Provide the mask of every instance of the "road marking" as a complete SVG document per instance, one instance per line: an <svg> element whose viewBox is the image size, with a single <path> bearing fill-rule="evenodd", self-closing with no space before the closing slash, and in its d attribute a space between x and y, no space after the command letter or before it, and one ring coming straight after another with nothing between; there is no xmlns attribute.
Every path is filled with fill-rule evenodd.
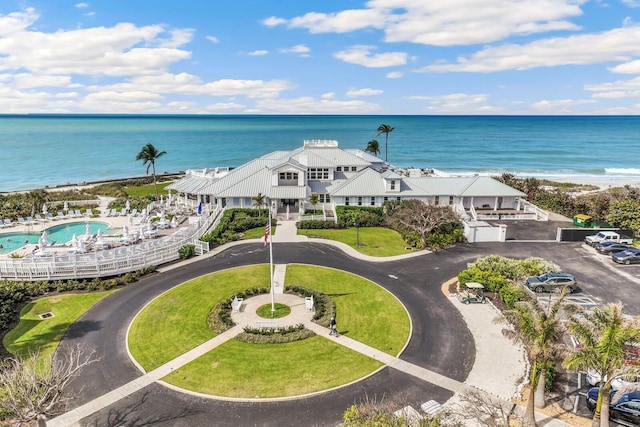
<svg viewBox="0 0 640 427"><path fill-rule="evenodd" d="M390 274L388 276L393 279L398 279L398 277L394 275Z"/></svg>

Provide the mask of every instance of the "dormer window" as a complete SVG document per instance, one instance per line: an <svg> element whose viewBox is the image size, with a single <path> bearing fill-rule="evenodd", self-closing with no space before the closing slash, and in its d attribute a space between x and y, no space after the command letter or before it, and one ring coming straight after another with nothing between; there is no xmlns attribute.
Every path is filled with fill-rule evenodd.
<svg viewBox="0 0 640 427"><path fill-rule="evenodd" d="M395 180L391 180L390 183L390 188L391 190L395 190L396 186L396 182Z"/></svg>

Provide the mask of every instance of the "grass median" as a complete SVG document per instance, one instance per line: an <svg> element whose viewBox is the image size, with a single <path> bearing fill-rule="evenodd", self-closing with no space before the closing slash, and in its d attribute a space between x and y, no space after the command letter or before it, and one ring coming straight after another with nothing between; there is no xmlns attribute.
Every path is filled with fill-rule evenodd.
<svg viewBox="0 0 640 427"><path fill-rule="evenodd" d="M378 362L344 347L324 337L315 336L301 341L284 344L252 344L231 340L162 379L176 386L198 392L230 397L272 397L298 395L326 389L350 382L367 375L381 366ZM269 285L269 265L259 265L228 270L211 274L185 283L162 295L143 310L133 323L129 337L129 346L134 357L147 371L163 364L214 336L207 326L206 318L210 310L222 299L248 288ZM395 297L377 285L360 277L337 270L303 265L288 265L285 284L302 285L328 293L337 302L339 330L348 336L393 355L397 354L408 340L410 323L407 313Z"/></svg>
<svg viewBox="0 0 640 427"><path fill-rule="evenodd" d="M380 227L363 227L357 228L354 227L345 229L298 229L297 234L307 236L311 238L326 238L344 243L353 248L366 255L382 257L392 256L406 254L410 252L406 249L406 244L399 233L391 229Z"/></svg>

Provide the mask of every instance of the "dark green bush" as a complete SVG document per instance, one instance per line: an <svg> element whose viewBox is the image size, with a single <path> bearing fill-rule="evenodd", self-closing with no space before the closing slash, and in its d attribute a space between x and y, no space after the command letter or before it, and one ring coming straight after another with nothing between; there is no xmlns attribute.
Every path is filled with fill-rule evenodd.
<svg viewBox="0 0 640 427"><path fill-rule="evenodd" d="M491 271L484 271L476 267L473 267L458 273L458 281L460 285L464 285L470 282L476 282L482 284L488 292L500 292L501 289L509 283L508 279L498 273Z"/></svg>
<svg viewBox="0 0 640 427"><path fill-rule="evenodd" d="M521 287L510 282L509 282L499 290L499 294L502 300L505 304L508 309L513 309L516 302L524 300L527 296L526 291Z"/></svg>
<svg viewBox="0 0 640 427"><path fill-rule="evenodd" d="M201 241L212 242L216 244L223 244L229 241L239 240L242 232L254 228L267 225L269 211L266 209L257 209L233 208L225 211L217 227L209 233L201 237Z"/></svg>
<svg viewBox="0 0 640 427"><path fill-rule="evenodd" d="M308 220L306 221L300 221L295 224L298 229L335 229L346 228L333 221L329 220Z"/></svg>
<svg viewBox="0 0 640 427"><path fill-rule="evenodd" d="M188 244L183 246L178 250L179 258L182 259L186 259L190 258L195 255L195 245L191 244Z"/></svg>
<svg viewBox="0 0 640 427"><path fill-rule="evenodd" d="M274 328L254 328L248 326L244 328L244 332L236 337L239 341L258 344L266 344L285 343L299 341L315 335L315 333L307 329L301 324L278 329Z"/></svg>
<svg viewBox="0 0 640 427"><path fill-rule="evenodd" d="M383 226L385 223L385 215L382 207L358 206L337 206L336 211L338 223L342 228L354 226L355 222L361 227L372 227Z"/></svg>

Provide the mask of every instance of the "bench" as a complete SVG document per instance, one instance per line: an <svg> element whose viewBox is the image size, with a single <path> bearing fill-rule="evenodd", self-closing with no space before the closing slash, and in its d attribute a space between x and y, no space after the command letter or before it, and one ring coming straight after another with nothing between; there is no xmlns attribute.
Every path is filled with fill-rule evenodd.
<svg viewBox="0 0 640 427"><path fill-rule="evenodd" d="M239 312L244 299L243 298L239 298L236 296L235 296L231 304L233 314Z"/></svg>
<svg viewBox="0 0 640 427"><path fill-rule="evenodd" d="M270 320L267 320L263 321L258 321L256 322L257 328L261 329L266 328L277 329L278 327L278 322L274 320L268 321Z"/></svg>
<svg viewBox="0 0 640 427"><path fill-rule="evenodd" d="M313 296L309 296L311 297L305 297L305 306L308 311L314 311L314 301Z"/></svg>

